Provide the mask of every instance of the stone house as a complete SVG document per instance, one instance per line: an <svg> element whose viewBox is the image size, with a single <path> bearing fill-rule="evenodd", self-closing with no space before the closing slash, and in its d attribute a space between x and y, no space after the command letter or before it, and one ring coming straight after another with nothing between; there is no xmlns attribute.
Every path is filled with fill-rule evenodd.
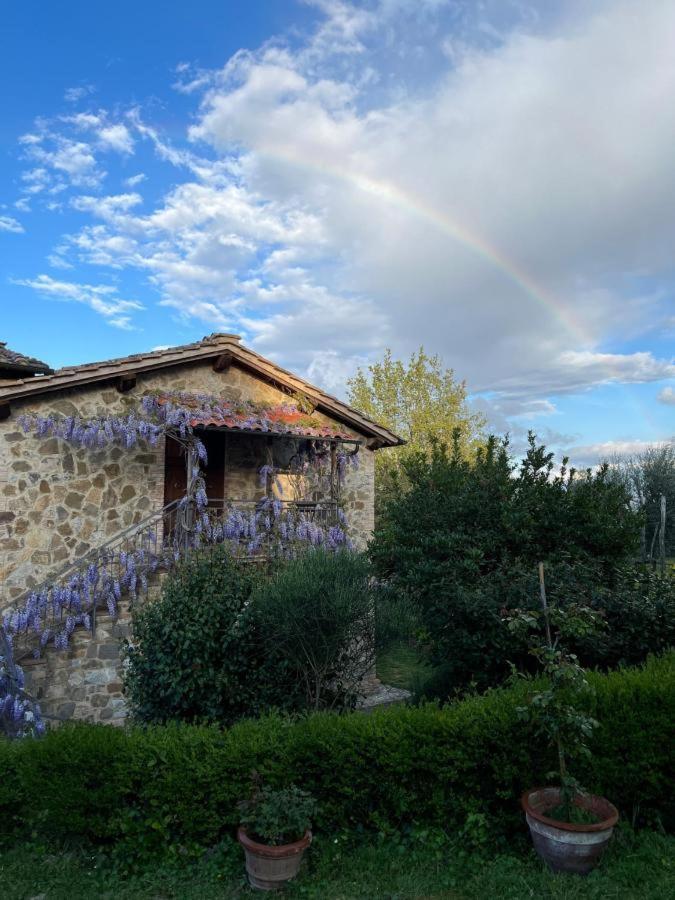
<svg viewBox="0 0 675 900"><path fill-rule="evenodd" d="M157 397L198 396L229 405L260 409L275 426L265 430L247 414L213 417L195 427L209 454L203 472L210 510L253 509L266 495L302 513L303 518L326 525L338 507L344 512L350 539L356 547L364 547L372 530L374 510L374 455L379 448L400 445L399 437L346 404L242 345L237 335L214 334L195 343L107 361L52 370L45 364L0 345L0 612L12 613L45 584L66 576L100 549L133 539L139 528L154 528L154 540L162 542L173 525L168 516L187 490L185 448L170 436L163 435L153 444L143 442L129 449L114 442L100 447L74 446L53 433L37 434L20 427L25 416L91 421L104 415L128 416L150 394ZM28 687L52 717L122 722L126 714L120 676L120 640L129 634L129 603L122 602L113 616L99 610L92 627L76 629L66 650L49 646L34 660L27 642L21 663L26 671ZM317 440L330 448L330 475L321 484L294 471L292 462L305 444ZM358 466L346 466L343 478L336 479L337 451L358 457ZM260 477L264 465L275 471L274 479Z"/></svg>

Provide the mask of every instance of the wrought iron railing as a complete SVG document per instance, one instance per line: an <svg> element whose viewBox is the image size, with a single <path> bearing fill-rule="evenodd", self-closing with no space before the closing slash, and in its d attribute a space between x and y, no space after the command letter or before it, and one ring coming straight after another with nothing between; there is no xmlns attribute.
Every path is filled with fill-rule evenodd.
<svg viewBox="0 0 675 900"><path fill-rule="evenodd" d="M125 593L133 602L147 599L150 577L158 571L167 571L189 554L212 544L227 541L236 553L238 547L249 560L269 559L279 549L279 533L273 529L263 527L267 509L274 510L278 520L305 528L317 526L326 532L338 522L338 504L333 501L308 502L272 500L209 499L205 508L199 509L195 501L184 498L171 503L140 520L60 570L10 604L4 612L10 623L9 633L13 634L14 658L18 660L40 652L40 648L50 641L65 648L71 633L80 625L95 632L97 616L105 608L112 616L117 614L117 602ZM227 525L235 515L263 520L252 552L250 534L246 537L228 533Z"/></svg>

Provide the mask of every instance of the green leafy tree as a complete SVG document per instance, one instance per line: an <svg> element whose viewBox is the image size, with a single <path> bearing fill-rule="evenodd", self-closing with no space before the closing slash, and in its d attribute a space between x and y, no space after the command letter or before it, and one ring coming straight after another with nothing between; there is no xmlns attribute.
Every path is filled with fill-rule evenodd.
<svg viewBox="0 0 675 900"><path fill-rule="evenodd" d="M402 461L409 489L388 498L385 514L377 524L369 552L377 574L388 582L392 590L410 598L416 606L424 628L423 643L442 680L432 692L442 694L475 681L481 688L499 681L508 671L507 661L513 658L512 642L501 620L501 609L525 606L533 593L532 579L536 564L541 558L547 563L553 597L569 598L586 603L613 586L619 567L636 555L641 517L631 509L626 489L609 479L607 467L581 473L563 467L557 472L553 456L530 435L529 448L519 466L512 461L507 441L491 437L468 460L463 454L458 435L449 449L441 445L432 446L430 454L419 451ZM525 647L520 658L527 662Z"/></svg>
<svg viewBox="0 0 675 900"><path fill-rule="evenodd" d="M549 773L549 778L559 776L561 802L558 814L564 822L583 821L580 809L575 804L575 797L585 791L568 769L569 761L583 757L590 758L589 741L598 722L583 711L583 695L590 692L591 688L577 656L566 645L566 641L583 639L597 633L603 622L596 612L589 607L570 604L548 608L544 584L544 567L540 564L540 591L542 603L541 610L512 610L503 618L512 634L524 637L530 645L529 652L537 661L542 672L547 677L547 685L529 696L527 706L516 708L522 720L534 723L536 731L546 737L556 749L558 760L558 773ZM513 677L518 678L519 674L514 667Z"/></svg>
<svg viewBox="0 0 675 900"><path fill-rule="evenodd" d="M362 369L347 383L350 403L374 420L381 423L406 440L406 446L383 449L376 455L376 513L381 514L387 499L396 490L400 490L405 482L404 460L421 451L428 455L434 443L451 443L455 434L462 454L466 456L474 449L480 437L484 423L482 417L471 412L467 399L466 384L456 380L453 370L445 368L437 355L429 357L421 346L406 363L393 358L391 350L387 349L382 360Z"/></svg>
<svg viewBox="0 0 675 900"><path fill-rule="evenodd" d="M661 496L666 496L666 509L665 546L667 555L675 557L675 443L671 442L661 445L655 445L647 448L641 453L630 456L615 456L610 461L610 469L613 478L626 487L632 497L635 507L644 513L645 530L643 552L648 559L655 559L658 553L658 539L661 520Z"/></svg>

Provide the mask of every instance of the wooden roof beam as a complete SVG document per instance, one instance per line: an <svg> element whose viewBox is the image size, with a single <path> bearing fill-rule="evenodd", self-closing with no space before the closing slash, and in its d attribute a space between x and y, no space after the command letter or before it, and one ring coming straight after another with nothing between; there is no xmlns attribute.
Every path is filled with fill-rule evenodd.
<svg viewBox="0 0 675 900"><path fill-rule="evenodd" d="M219 373L227 372L232 364L233 356L230 351L225 351L216 358L213 363L213 371Z"/></svg>
<svg viewBox="0 0 675 900"><path fill-rule="evenodd" d="M118 379L116 387L119 393L127 393L131 390L136 387L137 381L137 376L134 374L125 374Z"/></svg>

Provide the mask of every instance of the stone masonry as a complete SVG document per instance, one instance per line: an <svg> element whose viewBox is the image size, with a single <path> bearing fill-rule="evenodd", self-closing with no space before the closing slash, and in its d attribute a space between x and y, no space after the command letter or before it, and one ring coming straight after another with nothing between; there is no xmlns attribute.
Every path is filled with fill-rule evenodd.
<svg viewBox="0 0 675 900"><path fill-rule="evenodd" d="M0 612L31 587L35 587L73 561L164 505L164 442L155 447L138 447L129 451L117 446L99 450L73 447L55 437L40 439L31 433L24 434L17 421L22 412L92 417L100 413L125 415L149 390L190 391L275 405L289 400L288 395L236 366L217 373L208 362L188 363L139 375L135 387L124 395L111 385L79 387L41 395L26 402L12 401L11 417L0 422ZM44 658L26 665L29 686L41 698L48 714L63 719L122 722L126 714L121 680L120 641L128 634L131 623L128 609L122 609L118 621L99 615L95 636L78 630L68 651L48 650ZM361 445L358 470L349 469L340 495L355 546L364 548L374 524L374 452ZM226 466L226 495L260 497L256 466L237 466L235 453L230 466ZM335 424L358 439L360 434Z"/></svg>

